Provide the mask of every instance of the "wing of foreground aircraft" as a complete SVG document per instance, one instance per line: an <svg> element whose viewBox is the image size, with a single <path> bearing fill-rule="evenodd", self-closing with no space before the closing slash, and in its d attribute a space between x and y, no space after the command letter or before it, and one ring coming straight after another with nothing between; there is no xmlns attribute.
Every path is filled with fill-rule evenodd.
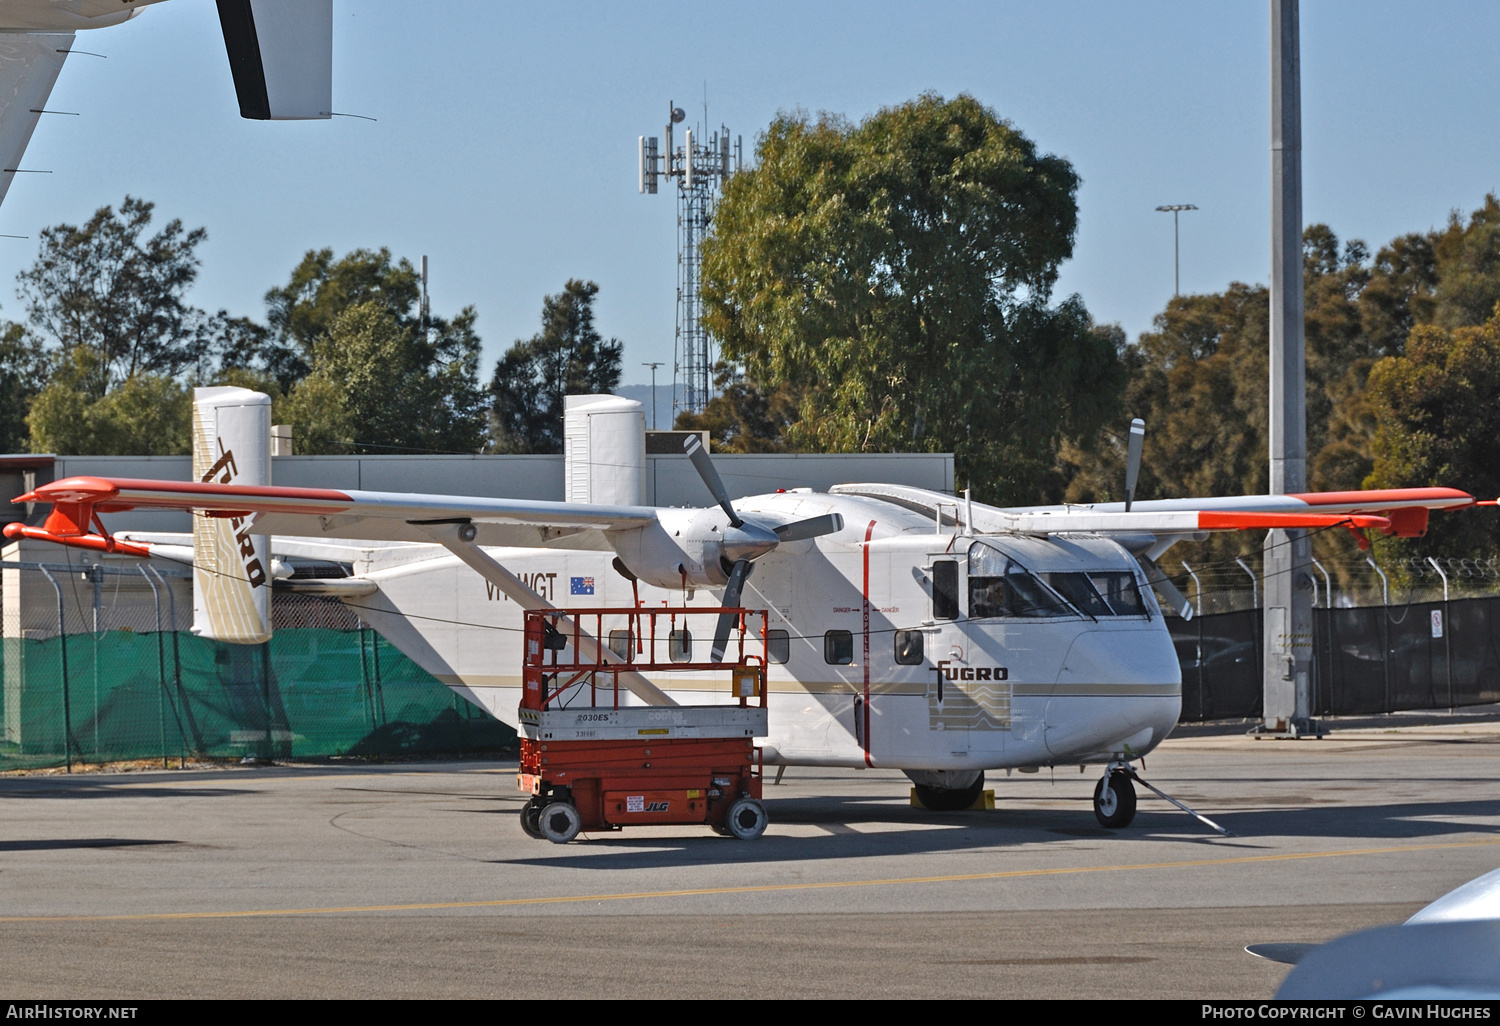
<svg viewBox="0 0 1500 1026"><path fill-rule="evenodd" d="M327 119L331 117L332 45L332 0L216 0L242 118L261 120ZM21 165L21 161L68 53L73 49L76 31L116 26L138 15L144 7L163 0L6 0L0 7L0 203Z"/></svg>

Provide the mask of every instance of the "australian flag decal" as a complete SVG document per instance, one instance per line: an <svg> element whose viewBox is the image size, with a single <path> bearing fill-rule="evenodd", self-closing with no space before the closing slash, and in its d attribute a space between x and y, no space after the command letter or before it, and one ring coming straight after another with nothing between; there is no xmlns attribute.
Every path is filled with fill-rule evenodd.
<svg viewBox="0 0 1500 1026"><path fill-rule="evenodd" d="M592 577L571 577L571 595L593 595L595 592L595 579Z"/></svg>

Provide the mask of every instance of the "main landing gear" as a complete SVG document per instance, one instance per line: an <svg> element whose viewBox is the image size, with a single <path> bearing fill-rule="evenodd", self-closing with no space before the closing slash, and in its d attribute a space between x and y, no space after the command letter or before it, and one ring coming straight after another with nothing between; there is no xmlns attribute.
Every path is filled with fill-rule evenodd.
<svg viewBox="0 0 1500 1026"><path fill-rule="evenodd" d="M1150 784L1142 779L1128 762L1116 761L1108 764L1104 775L1095 787L1093 798L1094 812L1099 823L1107 829L1123 829L1133 821L1137 808L1137 797L1133 783L1138 783L1224 836L1233 836L1231 832Z"/></svg>

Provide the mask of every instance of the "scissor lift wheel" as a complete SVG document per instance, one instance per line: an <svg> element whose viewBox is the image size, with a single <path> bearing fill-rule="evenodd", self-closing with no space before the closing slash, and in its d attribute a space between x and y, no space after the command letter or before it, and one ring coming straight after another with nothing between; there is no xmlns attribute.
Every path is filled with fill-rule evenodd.
<svg viewBox="0 0 1500 1026"><path fill-rule="evenodd" d="M564 844L574 839L581 830L582 820L577 809L571 802L561 801L554 801L542 808L538 817L538 824L541 835L553 843Z"/></svg>
<svg viewBox="0 0 1500 1026"><path fill-rule="evenodd" d="M728 833L740 840L751 840L759 837L765 830L768 823L768 815L761 802L751 797L741 797L731 804L726 814L725 825Z"/></svg>

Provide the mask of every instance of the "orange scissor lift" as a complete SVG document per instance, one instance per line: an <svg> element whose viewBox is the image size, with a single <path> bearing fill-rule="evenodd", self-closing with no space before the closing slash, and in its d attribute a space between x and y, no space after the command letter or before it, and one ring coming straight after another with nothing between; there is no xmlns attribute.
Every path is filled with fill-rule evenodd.
<svg viewBox="0 0 1500 1026"><path fill-rule="evenodd" d="M760 836L769 821L761 801L762 770L754 738L767 736L765 611L734 608L693 608L693 616L733 615L738 627L722 662L692 662L686 610L637 608L537 609L526 613L522 700L518 711L522 737L518 788L532 795L520 814L523 829L531 836L565 844L582 831L614 830L641 824L705 824L718 833L747 840ZM621 705L619 676L630 670L658 681L674 673L729 673L730 703L682 706ZM629 622L629 631L611 631L613 653L601 642L607 622ZM759 630L747 630L747 622L759 618Z"/></svg>

